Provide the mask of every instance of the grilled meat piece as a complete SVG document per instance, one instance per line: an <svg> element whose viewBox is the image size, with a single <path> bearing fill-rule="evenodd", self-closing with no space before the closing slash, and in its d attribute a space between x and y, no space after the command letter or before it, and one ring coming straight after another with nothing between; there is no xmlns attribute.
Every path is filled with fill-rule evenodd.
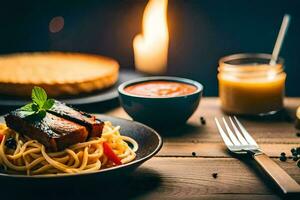
<svg viewBox="0 0 300 200"><path fill-rule="evenodd" d="M5 120L8 127L12 129L21 134L26 135L31 138L37 140L48 148L53 151L63 150L65 148L69 146L77 143L86 141L88 135L88 131L84 126L77 124L73 122L54 115L48 112L45 117L41 119L37 117L24 117L19 109L11 112L5 116Z"/></svg>
<svg viewBox="0 0 300 200"><path fill-rule="evenodd" d="M84 126L88 129L89 133L89 137L101 137L102 131L105 123L99 120L96 120L95 116L93 116L89 114L75 109L70 107L63 103L56 100L53 106L50 110L46 111L55 115L74 122Z"/></svg>

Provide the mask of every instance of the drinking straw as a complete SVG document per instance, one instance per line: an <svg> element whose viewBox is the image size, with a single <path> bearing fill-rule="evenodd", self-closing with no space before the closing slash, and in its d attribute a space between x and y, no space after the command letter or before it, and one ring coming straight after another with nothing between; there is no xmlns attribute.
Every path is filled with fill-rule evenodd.
<svg viewBox="0 0 300 200"><path fill-rule="evenodd" d="M291 17L287 14L285 14L283 18L283 19L279 33L277 37L277 39L273 50L272 55L270 62L270 65L275 65L278 58L279 53L281 49L281 47L283 43L286 33L287 32Z"/></svg>

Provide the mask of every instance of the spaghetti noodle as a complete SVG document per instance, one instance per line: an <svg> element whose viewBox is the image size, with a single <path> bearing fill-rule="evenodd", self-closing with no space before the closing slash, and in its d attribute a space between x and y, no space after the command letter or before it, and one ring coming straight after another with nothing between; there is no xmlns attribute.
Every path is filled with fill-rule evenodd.
<svg viewBox="0 0 300 200"><path fill-rule="evenodd" d="M0 132L3 136L0 147L0 164L2 164L7 172L12 173L20 173L29 175L48 174L73 173L83 173L95 171L105 168L111 167L115 165L104 152L103 143L107 143L113 152L123 164L130 162L135 159L138 146L137 142L133 139L129 137L121 135L119 131L120 126L115 127L109 122L105 122L101 138L98 137L92 138L85 142L76 144L69 147L62 151L56 152L48 152L43 145L36 140L33 140L25 136L19 134L10 129L3 124L0 125ZM9 148L5 145L8 138L13 138L16 142L16 148Z"/></svg>

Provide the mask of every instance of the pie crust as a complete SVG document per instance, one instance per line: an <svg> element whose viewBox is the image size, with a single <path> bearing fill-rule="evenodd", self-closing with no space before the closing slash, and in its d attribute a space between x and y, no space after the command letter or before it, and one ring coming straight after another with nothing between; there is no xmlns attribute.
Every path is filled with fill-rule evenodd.
<svg viewBox="0 0 300 200"><path fill-rule="evenodd" d="M75 53L49 52L37 52L35 53L20 53L0 56L0 94L20 96L30 96L33 86L39 86L45 89L48 95L52 97L66 95L76 95L82 93L92 92L96 90L101 90L109 87L115 84L118 78L119 64L114 60L103 56Z"/></svg>

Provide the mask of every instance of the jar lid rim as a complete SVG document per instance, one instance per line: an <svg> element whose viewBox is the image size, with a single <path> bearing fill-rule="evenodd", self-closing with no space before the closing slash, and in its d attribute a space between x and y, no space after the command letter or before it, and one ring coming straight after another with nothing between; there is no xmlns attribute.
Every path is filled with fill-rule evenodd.
<svg viewBox="0 0 300 200"><path fill-rule="evenodd" d="M271 60L272 56L271 54L261 53L237 53L239 54L234 54L222 57L219 61L219 65L224 64L226 64L228 66L241 66L243 65L235 64L229 64L228 62L233 60L244 59L250 58L249 59L253 58ZM284 61L284 59L280 57L277 60L276 64L280 64L283 65Z"/></svg>

